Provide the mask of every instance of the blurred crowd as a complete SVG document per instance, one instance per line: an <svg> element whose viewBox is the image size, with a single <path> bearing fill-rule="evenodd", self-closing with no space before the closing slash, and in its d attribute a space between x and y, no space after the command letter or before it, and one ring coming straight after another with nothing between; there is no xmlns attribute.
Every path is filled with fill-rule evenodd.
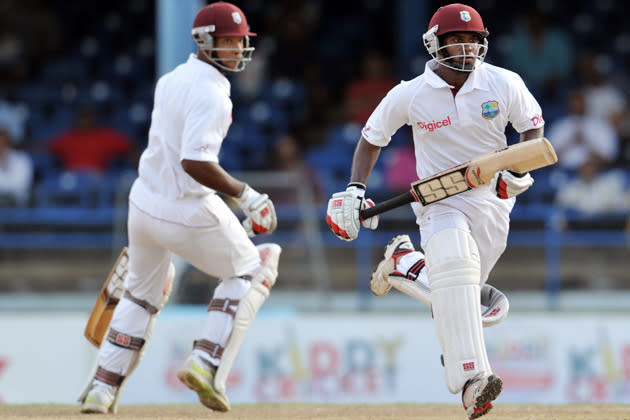
<svg viewBox="0 0 630 420"><path fill-rule="evenodd" d="M115 183L122 171L134 170L139 154L146 143L155 78L155 5L153 0L113 1L94 3L36 0L4 0L0 2L0 206L112 205L102 194L89 201L60 193L90 183ZM318 202L347 183L351 154L367 117L387 91L401 80L419 73L429 57L420 41L427 22L402 30L414 32L415 44L401 46L412 50L415 58L409 63L400 63L399 19L405 3L382 0L343 2L316 0L306 2L249 0L236 2L245 12L252 28L256 33L254 60L244 72L232 78L234 110L233 123L222 150L221 163L228 171L292 170L304 172L313 183ZM630 128L628 106L630 87L630 37L620 2L554 1L518 6L491 0L469 2L479 10L490 33L487 61L519 72L542 106L546 122L546 135L555 146L560 159L559 167L541 173L525 202L538 200L570 207L586 213L628 212L630 208ZM410 131L400 130L377 164L368 186L377 200L406 189L415 176ZM429 1L423 6L428 17L442 2ZM507 133L511 143L515 133Z"/></svg>

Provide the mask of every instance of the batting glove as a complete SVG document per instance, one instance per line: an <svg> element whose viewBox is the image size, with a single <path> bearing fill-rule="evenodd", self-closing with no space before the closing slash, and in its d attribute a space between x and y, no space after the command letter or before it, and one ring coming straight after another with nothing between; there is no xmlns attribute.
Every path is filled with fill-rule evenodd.
<svg viewBox="0 0 630 420"><path fill-rule="evenodd" d="M534 182L533 178L529 173L523 174L519 174L515 172L507 170L502 170L497 172L496 172L490 184L492 190L496 192L497 197L504 199L510 198L520 194L527 190Z"/></svg>
<svg viewBox="0 0 630 420"><path fill-rule="evenodd" d="M327 214L326 221L336 236L345 241L351 241L357 238L361 225L370 229L376 229L378 225L379 217L375 216L365 220L360 220L359 211L363 209L374 206L374 202L370 199L365 199L365 186L360 183L350 183L345 191L336 193L332 196L328 203Z"/></svg>
<svg viewBox="0 0 630 420"><path fill-rule="evenodd" d="M277 219L274 206L268 195L259 193L248 185L246 183L243 191L235 198L239 206L243 211L247 218L241 223L250 238L262 233L272 233L277 228Z"/></svg>

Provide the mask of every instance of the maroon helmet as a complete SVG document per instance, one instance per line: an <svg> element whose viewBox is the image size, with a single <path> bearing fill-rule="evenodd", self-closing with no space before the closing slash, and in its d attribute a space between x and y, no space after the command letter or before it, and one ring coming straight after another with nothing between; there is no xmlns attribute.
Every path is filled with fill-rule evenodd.
<svg viewBox="0 0 630 420"><path fill-rule="evenodd" d="M459 71L471 71L475 69L478 64L482 63L487 52L487 37L489 33L485 27L482 19L478 12L472 7L458 3L454 3L439 8L435 13L431 19L427 31L423 36L424 45L431 56L440 64ZM483 44L475 44L475 64L471 66L465 66L462 60L462 64L458 64L452 59L457 58L471 57L464 49L472 44L459 44L462 48L462 53L458 55L449 55L444 51L445 47L440 45L439 37L452 32L471 32L479 34L483 40Z"/></svg>
<svg viewBox="0 0 630 420"><path fill-rule="evenodd" d="M249 46L249 37L257 34L250 31L245 15L239 7L227 2L220 1L210 4L202 9L197 15L193 23L192 34L193 38L200 49L212 63L221 69L227 71L235 72L242 71L251 59L251 56L255 48ZM229 59L225 58L218 60L216 54L213 53L220 50L225 51L233 51L237 49L233 48L225 48L219 49L214 46L216 37L244 37L244 48L241 50L242 54L240 58ZM228 67L219 61L238 61L238 65L234 68Z"/></svg>

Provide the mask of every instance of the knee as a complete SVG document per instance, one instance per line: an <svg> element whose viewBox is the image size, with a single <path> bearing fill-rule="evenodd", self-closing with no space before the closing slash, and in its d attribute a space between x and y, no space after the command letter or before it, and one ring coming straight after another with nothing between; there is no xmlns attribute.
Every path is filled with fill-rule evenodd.
<svg viewBox="0 0 630 420"><path fill-rule="evenodd" d="M231 277L222 279L218 286L216 287L214 295L215 298L226 298L241 299L249 290L251 286L251 280L243 277Z"/></svg>
<svg viewBox="0 0 630 420"><path fill-rule="evenodd" d="M480 283L480 259L478 249L474 240L469 232L454 228L450 228L439 231L429 238L425 251L426 259L427 273L432 290L439 288Z"/></svg>

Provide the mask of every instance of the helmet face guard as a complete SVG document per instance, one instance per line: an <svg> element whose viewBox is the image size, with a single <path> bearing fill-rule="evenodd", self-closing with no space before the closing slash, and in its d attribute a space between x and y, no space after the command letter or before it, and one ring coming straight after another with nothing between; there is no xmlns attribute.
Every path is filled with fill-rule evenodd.
<svg viewBox="0 0 630 420"><path fill-rule="evenodd" d="M429 24L429 29L423 35L423 42L428 52L437 63L444 66L457 71L470 72L476 68L484 61L488 48L487 37L489 33L483 24L482 18L474 8L463 4L455 3L439 8L433 16ZM482 43L466 43L441 45L440 40L443 36L455 32L477 33L483 41ZM453 49L459 47L459 52L453 53ZM452 49L450 54L446 48Z"/></svg>
<svg viewBox="0 0 630 420"><path fill-rule="evenodd" d="M252 55L255 48L250 46L249 35L244 35L244 48L216 48L214 45L214 38L206 27L199 27L192 30L193 37L199 48L209 61L222 70L232 72L239 72L245 69L246 65L252 60ZM240 52L240 56L236 56L233 58L225 57L219 58L216 53L220 51ZM226 62L233 62L235 61L239 63L233 68L224 64Z"/></svg>
<svg viewBox="0 0 630 420"><path fill-rule="evenodd" d="M442 45L437 34L438 26L436 25L423 35L423 40L425 47L434 60L441 65L454 70L464 72L471 72L479 66L484 61L488 48L488 40L483 36L483 43L461 43ZM471 58L473 59L472 63L466 61ZM453 49L459 49L454 54ZM450 54L446 49L451 49Z"/></svg>
<svg viewBox="0 0 630 420"><path fill-rule="evenodd" d="M250 32L246 18L241 9L230 3L220 1L204 7L197 15L193 25L192 36L200 50L211 63L221 70L229 72L241 72L251 60L255 48L250 46L250 36L256 36L256 33ZM242 48L216 48L216 38L222 37L242 37L244 44ZM239 53L229 57L223 57L219 58L217 52L226 52ZM228 62L237 62L237 66L231 67L224 64Z"/></svg>

